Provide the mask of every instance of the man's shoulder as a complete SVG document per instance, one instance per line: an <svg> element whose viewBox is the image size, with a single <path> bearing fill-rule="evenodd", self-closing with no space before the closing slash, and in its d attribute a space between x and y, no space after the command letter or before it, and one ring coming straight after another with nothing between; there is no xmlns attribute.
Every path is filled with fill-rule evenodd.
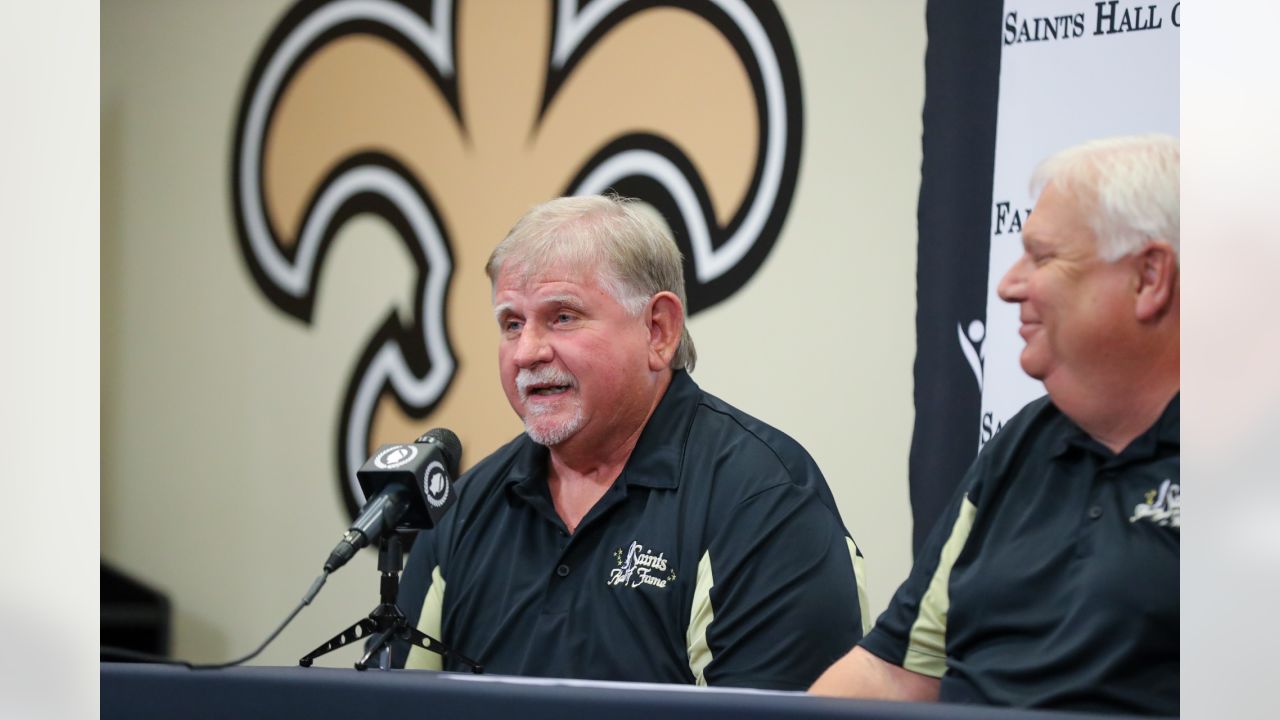
<svg viewBox="0 0 1280 720"><path fill-rule="evenodd" d="M758 533L763 525L743 522L741 512L748 504L753 504L756 519L767 525L784 517L801 518L816 531L819 522L832 522L848 535L828 483L813 457L799 442L788 434L710 393L700 390L686 442L682 476L699 492L708 493L712 527L731 529L723 538L741 537L741 533Z"/></svg>
<svg viewBox="0 0 1280 720"><path fill-rule="evenodd" d="M1056 436L1068 431L1072 424L1052 402L1048 395L1044 395L1028 403L1010 418L983 448L984 453L1012 452L1030 442L1034 442L1046 437Z"/></svg>
<svg viewBox="0 0 1280 720"><path fill-rule="evenodd" d="M1049 396L1045 395L1030 402L1013 415L982 448L968 472L968 480L964 482L972 501L985 493L984 488L1012 474L1018 474L1018 469L1030 458L1046 458L1073 428L1071 421L1053 404Z"/></svg>
<svg viewBox="0 0 1280 720"><path fill-rule="evenodd" d="M707 392L703 391L699 400L698 412L694 420L695 431L700 426L712 432L721 433L725 442L735 442L748 447L755 446L762 450L767 449L784 461L793 460L812 462L812 458L802 445L785 432Z"/></svg>
<svg viewBox="0 0 1280 720"><path fill-rule="evenodd" d="M771 471L782 470L792 482L806 484L822 476L809 452L798 441L779 429L705 391L701 391L690 433L689 444L691 453L709 453L734 468Z"/></svg>

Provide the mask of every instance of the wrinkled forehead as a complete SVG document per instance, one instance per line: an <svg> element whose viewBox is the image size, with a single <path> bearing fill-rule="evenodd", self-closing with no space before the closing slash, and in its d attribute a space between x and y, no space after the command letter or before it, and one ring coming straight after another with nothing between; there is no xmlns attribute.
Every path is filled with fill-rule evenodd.
<svg viewBox="0 0 1280 720"><path fill-rule="evenodd" d="M600 269L602 263L593 259L540 257L536 259L507 258L501 265L494 279L491 295L494 299L499 293L508 292L527 293L540 286L556 283L567 283L593 289L597 288L610 292L608 278Z"/></svg>

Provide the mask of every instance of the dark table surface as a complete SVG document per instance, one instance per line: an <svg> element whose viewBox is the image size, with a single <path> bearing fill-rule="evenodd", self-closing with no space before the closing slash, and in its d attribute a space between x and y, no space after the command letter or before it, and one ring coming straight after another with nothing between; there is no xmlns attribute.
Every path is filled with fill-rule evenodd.
<svg viewBox="0 0 1280 720"><path fill-rule="evenodd" d="M523 720L585 720L592 717L613 720L671 720L853 718L872 720L969 719L1013 720L1094 719L1102 716L951 705L842 700L791 693L623 683L533 679L403 670L393 671L287 667L246 667L217 670L192 670L176 666L106 663L101 664L101 718L307 718L311 720L360 717L469 718L519 717Z"/></svg>

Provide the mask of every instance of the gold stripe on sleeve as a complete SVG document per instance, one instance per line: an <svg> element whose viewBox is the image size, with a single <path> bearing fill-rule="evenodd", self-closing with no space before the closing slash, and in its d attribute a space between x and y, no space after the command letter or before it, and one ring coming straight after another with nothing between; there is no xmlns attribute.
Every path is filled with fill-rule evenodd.
<svg viewBox="0 0 1280 720"><path fill-rule="evenodd" d="M908 670L940 679L946 670L946 625L949 608L949 580L952 569L968 538L976 513L976 507L967 496L963 500L949 537L941 551L938 564L927 589L920 602L919 613L911 628L903 667Z"/></svg>
<svg viewBox="0 0 1280 720"><path fill-rule="evenodd" d="M441 622L445 582L437 565L432 572L432 581L425 598L417 627L418 630L436 639L441 639ZM405 668L442 670L442 656L412 645L406 660Z"/></svg>
<svg viewBox="0 0 1280 720"><path fill-rule="evenodd" d="M714 582L709 552L704 552L698 566L695 588L691 608L690 621L686 636L689 666L695 678L696 685L706 686L705 670L713 658L707 642L706 631L715 617L710 598L710 592Z"/></svg>
<svg viewBox="0 0 1280 720"><path fill-rule="evenodd" d="M856 544L851 538L845 537L852 561L857 591L857 595L860 612L860 619L863 637L871 631L871 622L865 575L864 558L859 555Z"/></svg>

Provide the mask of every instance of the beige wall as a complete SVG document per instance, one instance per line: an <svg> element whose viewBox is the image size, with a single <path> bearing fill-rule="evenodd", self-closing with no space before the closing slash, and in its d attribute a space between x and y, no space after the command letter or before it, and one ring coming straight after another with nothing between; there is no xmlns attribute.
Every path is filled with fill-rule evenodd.
<svg viewBox="0 0 1280 720"><path fill-rule="evenodd" d="M334 426L340 394L371 322L392 307L406 308L413 279L407 253L380 219L357 219L341 231L326 262L321 296L310 326L271 307L248 275L232 226L228 179L235 114L251 62L284 2L116 1L102 6L102 117L101 363L102 423L101 545L103 558L170 593L175 610L175 655L195 661L225 660L254 648L298 601L346 524L332 477ZM919 182L925 1L827 2L799 0L780 3L797 49L804 86L806 123L798 191L784 231L761 270L739 294L691 320L701 356L695 378L708 390L793 435L808 448L826 473L851 531L867 556L873 614L880 611L910 565L907 459L912 421L915 293L915 208ZM369 551L331 579L323 593L256 662L286 665L373 607L377 600L375 557ZM323 664L345 666L354 660L350 651L329 656ZM376 270L385 278L371 292L368 280Z"/></svg>

